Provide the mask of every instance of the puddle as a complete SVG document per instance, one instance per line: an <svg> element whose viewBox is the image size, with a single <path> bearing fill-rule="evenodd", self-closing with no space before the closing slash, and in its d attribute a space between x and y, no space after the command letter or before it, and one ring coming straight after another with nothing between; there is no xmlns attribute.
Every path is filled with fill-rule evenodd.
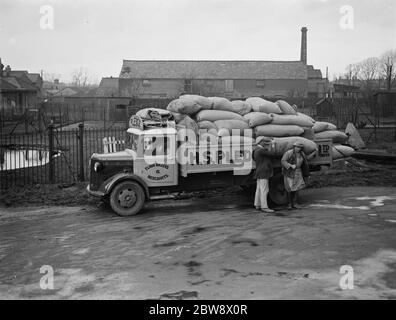
<svg viewBox="0 0 396 320"><path fill-rule="evenodd" d="M396 200L396 197L392 196L363 196L365 197L350 198L355 200L364 201L371 200L370 202L370 206L351 206L343 205L338 203L332 204L328 202L330 201L324 200L319 200L315 203L308 206L310 207L316 207L334 209L343 209L350 210L354 209L359 210L364 210L366 211L376 207L384 206L384 202L388 200Z"/></svg>
<svg viewBox="0 0 396 320"><path fill-rule="evenodd" d="M386 196L382 196L372 197L366 196L364 197L359 197L355 199L358 200L372 200L374 201L370 201L370 205L374 207L384 206L384 201L389 200L396 200L396 197Z"/></svg>
<svg viewBox="0 0 396 320"><path fill-rule="evenodd" d="M316 207L334 209L342 209L351 210L355 209L360 210L370 210L370 207L366 206L356 206L358 207L349 206L338 204L312 204L308 206L311 207Z"/></svg>
<svg viewBox="0 0 396 320"><path fill-rule="evenodd" d="M41 149L12 149L8 148L6 149L1 149L0 156L0 171L14 170L31 167L43 166L49 162L49 151ZM60 152L53 156L56 157L60 155Z"/></svg>

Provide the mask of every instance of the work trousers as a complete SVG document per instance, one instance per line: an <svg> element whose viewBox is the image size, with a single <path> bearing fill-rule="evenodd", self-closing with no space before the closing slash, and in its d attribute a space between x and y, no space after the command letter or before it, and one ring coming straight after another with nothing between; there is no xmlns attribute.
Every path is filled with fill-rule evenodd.
<svg viewBox="0 0 396 320"><path fill-rule="evenodd" d="M255 207L259 207L263 209L267 209L268 207L267 202L267 198L269 190L269 180L267 179L257 179L257 184L254 203Z"/></svg>

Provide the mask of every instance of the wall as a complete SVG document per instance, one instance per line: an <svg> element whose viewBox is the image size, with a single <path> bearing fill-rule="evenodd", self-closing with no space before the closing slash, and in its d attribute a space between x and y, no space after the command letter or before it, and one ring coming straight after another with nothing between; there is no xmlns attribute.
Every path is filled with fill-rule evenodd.
<svg viewBox="0 0 396 320"><path fill-rule="evenodd" d="M120 86L120 92L121 96L137 96L143 98L170 98L177 97L183 92L184 88L184 80L166 79L157 79L159 80L151 79L149 81L150 86L144 86L142 80L126 79L121 78L119 86Z"/></svg>
<svg viewBox="0 0 396 320"><path fill-rule="evenodd" d="M294 96L306 96L307 86L307 81L302 79L298 79L294 80L293 79L289 79L281 80L276 79L272 80L264 80L264 87L262 88L257 87L257 80L234 80L234 88L239 94L241 98L246 98L252 96L258 96L263 95L267 97L272 97L281 96L285 97Z"/></svg>
<svg viewBox="0 0 396 320"><path fill-rule="evenodd" d="M257 80L237 80L229 81L229 85L233 83L233 92L226 92L226 80L208 80L192 79L192 93L208 96L225 96L230 99L245 98L252 96L263 96L274 97L278 96L287 97L291 96L298 97L307 96L307 80L302 79L270 80L264 80L264 88L257 87ZM164 79L150 80L150 86L143 86L142 80L124 79L120 79L120 91L122 96L129 96L136 95L141 98L174 98L179 96L184 90L184 79Z"/></svg>
<svg viewBox="0 0 396 320"><path fill-rule="evenodd" d="M308 79L308 95L313 97L314 96L318 98L324 98L325 96L326 88L326 84L328 88L327 80L325 79Z"/></svg>

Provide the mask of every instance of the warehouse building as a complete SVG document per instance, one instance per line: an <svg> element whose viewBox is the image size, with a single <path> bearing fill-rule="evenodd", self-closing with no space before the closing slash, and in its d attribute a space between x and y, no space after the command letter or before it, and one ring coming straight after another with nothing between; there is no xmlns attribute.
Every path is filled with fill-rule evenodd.
<svg viewBox="0 0 396 320"><path fill-rule="evenodd" d="M153 98L174 98L184 93L190 93L208 96L222 96L232 99L246 98L252 96L262 96L270 98L289 97L306 97L323 98L325 94L327 79L323 79L322 72L311 65L307 65L307 28L303 27L301 31L301 55L299 60L293 61L229 61L167 60L124 60L119 78L103 78L98 92L102 93L107 92L124 97Z"/></svg>

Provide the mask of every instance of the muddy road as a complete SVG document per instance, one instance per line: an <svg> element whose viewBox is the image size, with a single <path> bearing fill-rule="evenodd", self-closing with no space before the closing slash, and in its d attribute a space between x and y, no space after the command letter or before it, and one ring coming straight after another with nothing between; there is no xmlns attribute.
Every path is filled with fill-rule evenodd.
<svg viewBox="0 0 396 320"><path fill-rule="evenodd" d="M264 216L254 209L247 195L224 195L209 198L159 201L148 204L141 215L125 218L117 217L105 206L90 205L69 207L65 206L0 208L0 299L35 299L218 299L354 299L358 298L396 299L396 188L376 187L333 187L329 188L304 190L301 195L302 209L295 211L279 210L269 216ZM353 267L354 285L353 290L342 290L340 286L340 267L346 265ZM40 267L50 265L54 271L54 289L40 289Z"/></svg>

